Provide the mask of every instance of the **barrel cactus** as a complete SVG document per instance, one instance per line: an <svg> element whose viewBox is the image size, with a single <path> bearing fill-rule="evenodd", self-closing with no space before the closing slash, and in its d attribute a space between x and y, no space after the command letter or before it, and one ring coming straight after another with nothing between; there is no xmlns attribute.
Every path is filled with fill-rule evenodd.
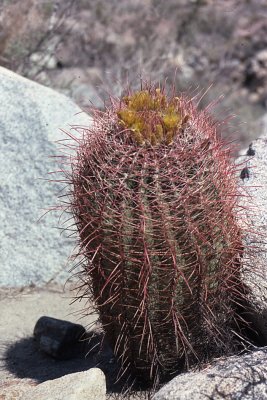
<svg viewBox="0 0 267 400"><path fill-rule="evenodd" d="M240 312L246 292L241 280L242 264L242 227L237 223L236 214L238 191L229 149L220 137L219 126L209 115L207 110L199 111L192 100L182 94L178 96L152 84L142 84L139 91L130 90L121 98L113 98L104 111L93 110L93 125L85 130L77 142L76 154L70 157L71 171L67 173L70 186L70 205L78 231L80 253L83 257L83 297L92 297L107 338L121 366L121 374L131 374L152 385L170 378L173 374L220 355L235 351L238 337L242 336L243 322Z"/></svg>

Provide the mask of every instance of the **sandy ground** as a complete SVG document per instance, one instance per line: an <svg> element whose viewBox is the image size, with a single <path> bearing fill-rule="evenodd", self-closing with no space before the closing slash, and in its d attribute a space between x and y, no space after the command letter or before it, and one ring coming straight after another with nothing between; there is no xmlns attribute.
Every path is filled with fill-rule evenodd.
<svg viewBox="0 0 267 400"><path fill-rule="evenodd" d="M77 358L67 361L55 361L38 350L37 346L32 337L35 324L40 317L44 315L79 323L85 326L97 318L97 316L86 317L86 320L81 319L81 313L84 306L81 302L75 302L71 304L75 293L58 286L50 286L46 288L4 289L0 289L0 366L0 380L11 377L26 378L30 378L40 382L49 379L53 379L65 374L82 370L87 369L92 365L92 358L84 359L79 353Z"/></svg>
<svg viewBox="0 0 267 400"><path fill-rule="evenodd" d="M121 399L120 390L113 384L116 372L116 367L112 353L106 344L101 352L93 351L89 354L90 346L87 341L85 345L78 349L73 358L68 360L55 360L39 350L37 344L33 338L33 330L38 319L43 315L66 320L81 324L87 328L87 332L92 330L92 322L97 319L97 315L82 317L85 302L73 302L75 292L56 285L51 285L44 288L26 288L22 289L0 288L0 385L6 378L19 379L30 379L37 383L57 378L66 374L82 371L96 366L102 369L106 376L108 393L116 391L116 395L110 394L106 397ZM140 394L136 397L131 395L130 399L145 398Z"/></svg>

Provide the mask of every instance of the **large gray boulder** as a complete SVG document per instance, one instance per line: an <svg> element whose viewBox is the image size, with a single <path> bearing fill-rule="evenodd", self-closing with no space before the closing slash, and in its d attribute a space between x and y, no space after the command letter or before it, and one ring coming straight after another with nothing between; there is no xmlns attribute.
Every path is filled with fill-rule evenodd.
<svg viewBox="0 0 267 400"><path fill-rule="evenodd" d="M249 400L258 399L262 400L267 399L267 349L266 348L241 356L237 356L231 357L217 361L213 366L210 366L199 372L186 373L176 377L156 393L152 400L221 400L225 399L232 400Z"/></svg>
<svg viewBox="0 0 267 400"><path fill-rule="evenodd" d="M52 280L56 282L64 282L70 275L68 271L67 260L75 244L74 240L66 239L66 235L60 235L60 231L56 228L58 224L59 213L51 213L40 219L47 209L57 203L57 194L62 186L58 183L47 182L43 179L53 179L57 177L47 173L51 171L56 171L59 167L53 156L60 154L59 146L55 141L68 138L59 128L70 131L72 125L90 126L90 118L84 113L68 98L52 90L24 78L10 71L0 67L0 218L1 222L0 239L0 286L20 286L32 284L42 285Z"/></svg>
<svg viewBox="0 0 267 400"><path fill-rule="evenodd" d="M257 330L261 333L261 339L264 344L267 344L267 141L267 119L264 123L262 136L252 142L248 149L242 153L238 159L241 186L240 191L240 203L244 208L240 215L240 223L242 223L247 231L245 238L244 270L243 277L245 283L251 290L250 301L253 308L252 321Z"/></svg>

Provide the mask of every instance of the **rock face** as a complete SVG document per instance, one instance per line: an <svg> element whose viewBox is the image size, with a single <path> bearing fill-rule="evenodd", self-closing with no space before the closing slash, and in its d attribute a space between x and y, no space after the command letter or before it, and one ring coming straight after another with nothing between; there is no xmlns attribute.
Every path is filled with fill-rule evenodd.
<svg viewBox="0 0 267 400"><path fill-rule="evenodd" d="M152 400L205 400L209 399L216 400L221 400L225 399L232 400L238 400L267 399L267 388L266 384L267 376L267 347L252 353L237 357L237 356L227 358L216 362L213 367L207 368L199 372L194 372L183 374L175 378L156 393Z"/></svg>
<svg viewBox="0 0 267 400"><path fill-rule="evenodd" d="M0 400L20 400L24 393L26 393L33 388L36 384L33 380L27 379L6 379L0 382Z"/></svg>
<svg viewBox="0 0 267 400"><path fill-rule="evenodd" d="M251 296L250 300L253 307L252 322L261 335L260 340L264 346L267 344L267 244L266 240L267 224L267 126L267 119L264 127L265 133L258 139L252 142L248 149L241 155L237 161L240 165L241 194L246 197L240 197L246 211L242 213L243 222L247 230L244 260L245 261L244 280L251 290Z"/></svg>
<svg viewBox="0 0 267 400"><path fill-rule="evenodd" d="M0 239L1 244L0 261L0 286L20 286L32 284L40 285L54 279L55 282L64 282L69 275L68 269L65 265L75 243L62 236L57 228L59 214L51 213L40 219L49 207L54 206L57 202L56 197L61 185L45 181L44 179L55 179L56 175L47 175L51 171L55 171L60 168L52 157L60 153L56 140L68 138L59 128L70 131L72 125L90 126L90 118L84 113L76 114L82 111L69 99L49 89L19 76L10 71L0 67L0 218L1 222Z"/></svg>
<svg viewBox="0 0 267 400"><path fill-rule="evenodd" d="M90 368L88 371L70 374L57 379L44 382L29 391L22 396L21 400L31 400L35 399L42 400L106 400L106 386L104 373L99 368Z"/></svg>

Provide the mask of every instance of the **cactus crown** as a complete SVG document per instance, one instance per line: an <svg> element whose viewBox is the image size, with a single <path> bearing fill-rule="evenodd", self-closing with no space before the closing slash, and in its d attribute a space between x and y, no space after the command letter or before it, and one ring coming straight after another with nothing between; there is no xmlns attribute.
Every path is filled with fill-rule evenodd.
<svg viewBox="0 0 267 400"><path fill-rule="evenodd" d="M157 145L163 143L168 145L172 144L173 139L180 129L182 129L188 120L188 115L182 116L179 104L179 97L174 97L168 100L165 94L161 92L160 87L152 90L141 90L123 98L125 106L117 112L118 117L122 124L132 132L132 136L136 143L140 145Z"/></svg>

